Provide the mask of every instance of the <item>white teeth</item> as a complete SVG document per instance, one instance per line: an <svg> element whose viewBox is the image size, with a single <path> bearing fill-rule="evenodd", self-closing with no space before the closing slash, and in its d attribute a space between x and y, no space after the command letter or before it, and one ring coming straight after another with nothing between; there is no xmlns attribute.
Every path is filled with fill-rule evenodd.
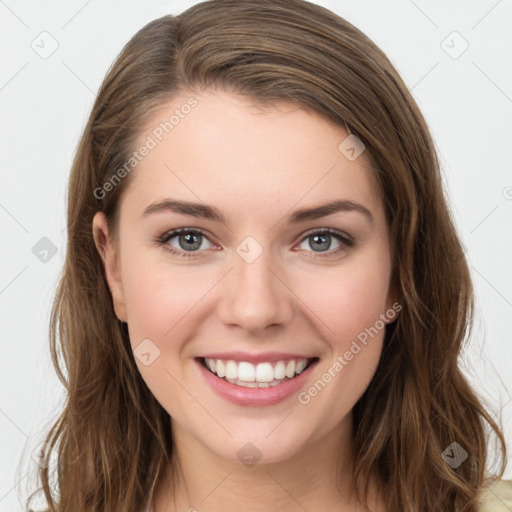
<svg viewBox="0 0 512 512"><path fill-rule="evenodd" d="M273 381L269 383L247 382L237 379L224 379L231 383L240 386L244 387L257 388L263 388L272 387L282 383L284 381L280 380L273 380Z"/></svg>
<svg viewBox="0 0 512 512"><path fill-rule="evenodd" d="M205 358L205 363L212 373L230 382L241 386L250 387L265 387L274 386L286 380L290 379L303 372L309 362L308 359L291 360L287 361L267 362L260 363L256 365L245 361L239 362L232 360L217 360Z"/></svg>
<svg viewBox="0 0 512 512"><path fill-rule="evenodd" d="M297 362L295 370L296 374L300 374L305 368L307 364L307 360L302 360L298 362Z"/></svg>
<svg viewBox="0 0 512 512"><path fill-rule="evenodd" d="M216 373L216 361L212 359L208 359L207 362L208 365L210 369L213 373Z"/></svg>
<svg viewBox="0 0 512 512"><path fill-rule="evenodd" d="M225 377L225 368L224 364L221 360L217 360L216 363L216 372L219 378L220 377Z"/></svg>
<svg viewBox="0 0 512 512"><path fill-rule="evenodd" d="M295 374L295 370L296 364L294 360L290 360L287 365L286 370L286 376L289 378L293 378Z"/></svg>
<svg viewBox="0 0 512 512"><path fill-rule="evenodd" d="M225 374L226 379L237 379L238 375L238 370L237 365L234 361L230 360L226 363L225 369L226 375Z"/></svg>
<svg viewBox="0 0 512 512"><path fill-rule="evenodd" d="M286 375L286 367L284 362L282 361L278 361L274 368L274 375L275 379L284 379Z"/></svg>
<svg viewBox="0 0 512 512"><path fill-rule="evenodd" d="M256 368L256 381L263 383L270 382L274 379L274 373L272 365L269 363L259 363Z"/></svg>
<svg viewBox="0 0 512 512"><path fill-rule="evenodd" d="M255 367L251 363L245 362L240 362L238 365L238 379L243 381L250 382L254 382L256 379L256 374Z"/></svg>

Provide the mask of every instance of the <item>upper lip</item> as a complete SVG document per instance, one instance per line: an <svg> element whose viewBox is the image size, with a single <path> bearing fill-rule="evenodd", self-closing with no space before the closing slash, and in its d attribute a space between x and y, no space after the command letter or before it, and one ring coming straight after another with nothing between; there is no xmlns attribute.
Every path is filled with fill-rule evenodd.
<svg viewBox="0 0 512 512"><path fill-rule="evenodd" d="M277 361L294 359L298 360L315 358L317 356L310 356L293 353L275 352L268 352L253 354L242 351L236 351L232 352L221 352L211 353L200 356L200 358L231 360L240 362L243 361L255 364L263 362L275 362Z"/></svg>

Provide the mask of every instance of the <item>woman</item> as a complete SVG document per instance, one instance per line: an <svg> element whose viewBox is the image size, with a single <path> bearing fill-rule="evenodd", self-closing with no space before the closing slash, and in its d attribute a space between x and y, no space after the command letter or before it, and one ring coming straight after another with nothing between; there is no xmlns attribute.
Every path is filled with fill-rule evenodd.
<svg viewBox="0 0 512 512"><path fill-rule="evenodd" d="M67 258L51 317L51 346L54 363L68 393L67 405L45 441L59 453L59 494L52 497L49 468L39 472L51 511L277 510L474 511L487 507L482 496L492 476L487 469L487 428L495 435L502 455L506 452L503 436L456 365L461 346L470 327L473 310L471 276L443 195L438 162L426 123L399 75L384 54L357 28L325 9L300 0L250 1L218 0L197 4L178 16L165 16L145 26L126 46L105 78L76 154L69 189ZM489 492L506 502L507 483L497 482ZM64 359L65 371L59 367L58 351Z"/></svg>

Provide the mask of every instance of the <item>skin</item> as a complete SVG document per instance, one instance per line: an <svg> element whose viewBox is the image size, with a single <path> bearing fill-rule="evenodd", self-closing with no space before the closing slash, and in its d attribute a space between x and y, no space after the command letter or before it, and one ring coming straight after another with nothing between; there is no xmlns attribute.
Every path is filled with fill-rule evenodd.
<svg viewBox="0 0 512 512"><path fill-rule="evenodd" d="M309 388L360 335L396 302L389 286L392 266L388 228L382 203L364 154L351 162L337 149L348 133L339 126L285 101L260 111L243 97L225 92L205 91L193 94L199 103L133 170L132 180L121 199L118 245L111 239L104 215L98 211L92 224L96 243L103 259L117 317L128 325L132 349L148 338L161 352L148 367L135 357L141 375L154 395L171 416L176 458L180 460L183 476L174 501L166 477L156 489L153 505L156 512L190 509L227 512L232 510L349 511L361 510L349 488L352 483L351 460L352 408L372 380L381 354L384 328L306 405L300 403L295 395L276 405L256 408L235 405L218 396L205 382L193 358L208 352L238 350L251 352L282 351L316 356L320 359L303 389ZM145 207L167 197L205 203L223 211L226 223L165 211L142 217ZM372 213L373 223L356 211L341 212L291 225L284 218L297 208L314 206L338 199L348 199L364 205ZM171 254L166 245L186 252L176 236L161 246L154 240L171 229L200 228L208 234L192 259ZM320 251L306 230L338 229L356 240L351 248L332 237L328 251ZM142 131L141 141L193 93L182 93L161 108ZM253 236L264 252L250 264L235 251L246 236ZM261 459L251 468L238 461L236 452L249 441L261 451ZM372 510L382 510L382 499L375 484L369 497Z"/></svg>

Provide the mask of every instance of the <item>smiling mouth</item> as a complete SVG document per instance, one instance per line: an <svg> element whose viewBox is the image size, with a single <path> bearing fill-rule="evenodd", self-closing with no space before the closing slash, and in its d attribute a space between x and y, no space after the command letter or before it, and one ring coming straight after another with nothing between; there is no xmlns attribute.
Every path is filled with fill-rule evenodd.
<svg viewBox="0 0 512 512"><path fill-rule="evenodd" d="M238 386L252 388L266 388L276 386L285 382L293 379L303 372L319 359L318 357L306 359L291 359L272 362L263 362L255 365L245 361L223 360L219 359L199 358L199 360L206 369L217 377L230 383Z"/></svg>

